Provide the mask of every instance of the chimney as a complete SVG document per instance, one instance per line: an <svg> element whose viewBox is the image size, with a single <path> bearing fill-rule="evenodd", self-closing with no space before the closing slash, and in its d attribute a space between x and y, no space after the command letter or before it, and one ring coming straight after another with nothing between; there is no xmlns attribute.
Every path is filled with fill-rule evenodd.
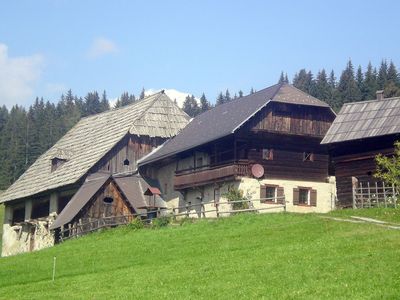
<svg viewBox="0 0 400 300"><path fill-rule="evenodd" d="M380 90L376 91L376 96L377 100L383 100L384 98L384 92L383 90Z"/></svg>

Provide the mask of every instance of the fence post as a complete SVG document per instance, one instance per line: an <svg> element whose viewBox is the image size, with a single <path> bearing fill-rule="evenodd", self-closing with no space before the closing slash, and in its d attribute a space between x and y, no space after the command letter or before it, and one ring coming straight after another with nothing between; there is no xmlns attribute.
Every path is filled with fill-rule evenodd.
<svg viewBox="0 0 400 300"><path fill-rule="evenodd" d="M219 202L215 203L216 211L217 218L219 218L219 203L217 203Z"/></svg>
<svg viewBox="0 0 400 300"><path fill-rule="evenodd" d="M386 190L385 183L383 182L382 181L383 190L384 200L384 205L386 209L387 207L386 192Z"/></svg>
<svg viewBox="0 0 400 300"><path fill-rule="evenodd" d="M353 200L353 209L354 209L358 208L356 206L356 184L354 183L352 183Z"/></svg>
<svg viewBox="0 0 400 300"><path fill-rule="evenodd" d="M375 199L376 197L376 204L378 208L379 206L379 197L378 188L378 184L379 183L375 182L375 188L376 192L375 197L376 195Z"/></svg>
<svg viewBox="0 0 400 300"><path fill-rule="evenodd" d="M364 189L362 183L363 182L360 182L360 186L361 198L361 208L364 208Z"/></svg>
<svg viewBox="0 0 400 300"><path fill-rule="evenodd" d="M369 208L371 208L371 201L370 188L370 184L368 180L367 184L368 190L368 200Z"/></svg>
<svg viewBox="0 0 400 300"><path fill-rule="evenodd" d="M394 200L394 206L396 209L397 205L397 197L394 184L392 184L392 193Z"/></svg>
<svg viewBox="0 0 400 300"><path fill-rule="evenodd" d="M186 217L189 218L189 206L187 202L186 205Z"/></svg>

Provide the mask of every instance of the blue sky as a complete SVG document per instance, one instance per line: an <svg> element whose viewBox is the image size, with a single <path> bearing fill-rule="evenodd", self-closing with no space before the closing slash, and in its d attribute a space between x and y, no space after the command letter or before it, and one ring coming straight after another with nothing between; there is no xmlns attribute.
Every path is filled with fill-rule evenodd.
<svg viewBox="0 0 400 300"><path fill-rule="evenodd" d="M341 71L350 57L356 66L361 64L364 69L370 60L376 66L383 58L390 59L400 66L399 18L400 1L175 1L70 1L65 0L39 1L3 1L0 10L0 104L12 105L17 103L28 107L37 95L52 101L57 100L62 92L70 88L81 97L89 91L105 89L111 99L117 97L125 90L138 95L141 89L174 89L200 96L203 91L212 102L220 91L228 89L233 93L241 89L246 93L252 88L259 89L276 83L282 69L291 77L301 68L308 68L314 73L323 68Z"/></svg>

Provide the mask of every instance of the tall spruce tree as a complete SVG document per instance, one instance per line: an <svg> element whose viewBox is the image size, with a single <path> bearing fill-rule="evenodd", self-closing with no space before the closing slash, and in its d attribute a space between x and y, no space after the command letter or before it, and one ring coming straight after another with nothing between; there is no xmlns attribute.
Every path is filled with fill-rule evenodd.
<svg viewBox="0 0 400 300"><path fill-rule="evenodd" d="M357 83L355 79L354 70L351 60L349 60L347 64L346 68L342 73L339 82L338 86L338 90L340 94L340 106L344 103L357 101L361 100L361 93L358 87Z"/></svg>
<svg viewBox="0 0 400 300"><path fill-rule="evenodd" d="M183 111L185 111L189 116L194 117L198 115L201 111L201 108L199 107L197 102L194 96L193 95L189 96L189 94L185 99L184 103L183 104Z"/></svg>
<svg viewBox="0 0 400 300"><path fill-rule="evenodd" d="M371 62L369 62L364 77L364 85L363 83L364 88L362 97L365 100L370 100L375 99L376 92L378 88L377 77L376 71L372 66Z"/></svg>
<svg viewBox="0 0 400 300"><path fill-rule="evenodd" d="M221 91L216 100L216 105L220 105L224 103L225 103L225 98L222 92Z"/></svg>
<svg viewBox="0 0 400 300"><path fill-rule="evenodd" d="M379 70L377 79L378 89L383 90L385 86L387 79L387 62L386 60L382 60Z"/></svg>
<svg viewBox="0 0 400 300"><path fill-rule="evenodd" d="M211 106L204 93L203 93L200 99L200 108L201 112L204 112L210 109L211 107Z"/></svg>

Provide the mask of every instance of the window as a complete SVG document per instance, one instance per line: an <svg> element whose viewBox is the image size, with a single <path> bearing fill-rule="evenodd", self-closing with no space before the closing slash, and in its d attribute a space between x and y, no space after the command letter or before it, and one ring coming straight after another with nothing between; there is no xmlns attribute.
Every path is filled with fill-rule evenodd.
<svg viewBox="0 0 400 300"><path fill-rule="evenodd" d="M13 210L12 225L15 225L17 223L23 222L25 218L25 208L23 207L17 207L19 208L14 208Z"/></svg>
<svg viewBox="0 0 400 300"><path fill-rule="evenodd" d="M262 152L262 158L265 160L273 160L273 149L263 149Z"/></svg>
<svg viewBox="0 0 400 300"><path fill-rule="evenodd" d="M267 184L269 185L262 185L260 188L260 202L265 203L278 203L283 204L285 200L284 197L284 188L277 185L273 185Z"/></svg>
<svg viewBox="0 0 400 300"><path fill-rule="evenodd" d="M309 189L299 189L299 204L308 205L309 205Z"/></svg>
<svg viewBox="0 0 400 300"><path fill-rule="evenodd" d="M293 205L312 206L317 206L317 191L309 187L299 187L293 189Z"/></svg>
<svg viewBox="0 0 400 300"><path fill-rule="evenodd" d="M125 167L126 166L129 166L130 162L128 159L125 159L123 163Z"/></svg>
<svg viewBox="0 0 400 300"><path fill-rule="evenodd" d="M50 216L49 215L49 200L39 201L35 201L34 199L33 204L31 218L34 219L42 218Z"/></svg>
<svg viewBox="0 0 400 300"><path fill-rule="evenodd" d="M107 205L111 205L113 203L114 199L111 197L106 197L103 199L103 203Z"/></svg>
<svg viewBox="0 0 400 300"><path fill-rule="evenodd" d="M303 161L312 161L310 162L314 161L314 154L311 152L303 152Z"/></svg>

